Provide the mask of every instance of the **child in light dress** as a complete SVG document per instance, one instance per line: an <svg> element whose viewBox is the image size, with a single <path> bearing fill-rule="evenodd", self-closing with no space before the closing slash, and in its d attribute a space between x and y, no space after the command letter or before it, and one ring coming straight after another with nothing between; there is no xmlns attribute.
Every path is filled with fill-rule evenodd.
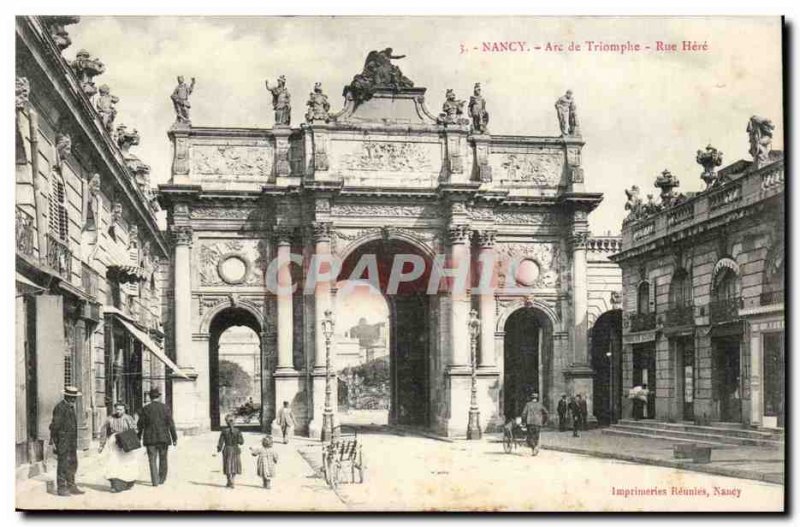
<svg viewBox="0 0 800 527"><path fill-rule="evenodd" d="M251 447L251 451L252 455L257 457L256 461L257 465L257 473L262 479L263 488L271 489L271 480L275 475L275 467L278 461L277 453L273 449L273 440L271 436L267 436L262 439L262 447L258 448Z"/></svg>

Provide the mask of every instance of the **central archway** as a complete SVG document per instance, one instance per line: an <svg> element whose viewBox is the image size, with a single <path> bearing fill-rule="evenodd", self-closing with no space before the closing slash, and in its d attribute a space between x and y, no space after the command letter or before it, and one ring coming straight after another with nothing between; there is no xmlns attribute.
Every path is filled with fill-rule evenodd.
<svg viewBox="0 0 800 527"><path fill-rule="evenodd" d="M265 391L262 359L261 325L257 317L246 308L232 306L225 308L214 315L209 327L209 379L210 385L209 410L212 430L219 430L223 414L232 413L237 415L239 425L263 428L263 408L266 395ZM231 328L246 328L252 331L235 331ZM226 349L221 350L221 343Z"/></svg>
<svg viewBox="0 0 800 527"><path fill-rule="evenodd" d="M388 336L388 423L428 428L431 424L431 399L432 355L430 351L433 327L431 320L431 297L426 293L432 262L428 255L408 241L391 238L383 238L364 242L350 252L343 261L338 283L337 306L341 299L339 295L347 294L345 284L353 280L373 282L372 292L388 309L388 323L386 329ZM421 258L425 265L425 271L414 280L399 283L395 293L387 289L396 255L413 255ZM371 275L367 261L373 259L372 271L377 270L377 277ZM411 271L412 264L406 263L400 270L407 273ZM359 313L351 316L368 317L369 313ZM375 302L364 302L365 306L375 305ZM364 358L370 353L364 350Z"/></svg>
<svg viewBox="0 0 800 527"><path fill-rule="evenodd" d="M550 382L552 366L552 337L553 327L550 318L542 311L533 307L522 307L510 314L504 324L503 377L503 409L506 420L520 415L531 392L539 393L540 400L546 408L550 408Z"/></svg>

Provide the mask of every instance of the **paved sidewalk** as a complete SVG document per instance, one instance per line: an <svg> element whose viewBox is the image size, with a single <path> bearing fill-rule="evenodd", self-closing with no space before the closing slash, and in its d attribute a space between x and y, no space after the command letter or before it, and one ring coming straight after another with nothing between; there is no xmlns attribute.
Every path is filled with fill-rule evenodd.
<svg viewBox="0 0 800 527"><path fill-rule="evenodd" d="M219 433L209 433L180 439L177 448L170 448L168 481L158 488L150 485L146 455L142 449L139 477L133 489L119 494L110 493L109 482L103 477L104 467L95 457L80 462L76 481L87 494L68 498L46 493L46 478L54 476L54 468L47 474L17 482L16 507L23 509L34 509L193 510L273 511L312 510L338 511L346 509L345 503L317 477L297 451L307 441L298 439L290 445L276 444L279 460L272 490L263 489L255 470L255 459L250 454L249 446L258 446L262 435L244 432L245 442L242 454L243 474L237 478L236 489L225 488L226 479L221 470L221 456L213 457Z"/></svg>
<svg viewBox="0 0 800 527"><path fill-rule="evenodd" d="M706 464L694 463L689 460L674 459L673 454L673 441L606 435L599 430L582 431L580 438L573 438L571 431L564 432L544 431L541 436L541 446L545 449L659 466L689 470L711 474L784 484L784 450L770 447L742 446L712 447L711 463ZM498 434L487 435L487 441L501 441L502 436Z"/></svg>

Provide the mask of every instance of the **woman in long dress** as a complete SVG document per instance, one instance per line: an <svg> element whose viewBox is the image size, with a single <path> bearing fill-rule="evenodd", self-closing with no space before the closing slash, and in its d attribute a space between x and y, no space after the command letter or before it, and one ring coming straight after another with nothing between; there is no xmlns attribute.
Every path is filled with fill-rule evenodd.
<svg viewBox="0 0 800 527"><path fill-rule="evenodd" d="M234 480L236 475L241 474L242 470L241 465L241 454L240 445L244 444L244 440L241 431L236 428L234 423L234 419L232 415L226 415L225 420L227 427L221 431L217 447L217 452L222 452L222 464L223 472L226 476L227 480L226 486L230 488L234 488Z"/></svg>
<svg viewBox="0 0 800 527"><path fill-rule="evenodd" d="M133 417L126 413L126 407L125 403L117 402L114 407L112 415L108 416L102 428L100 441L99 452L103 453L105 449L105 476L111 484L111 491L115 493L121 492L132 488L139 474L139 457L136 450L125 452L117 442L117 433L136 429L136 423Z"/></svg>

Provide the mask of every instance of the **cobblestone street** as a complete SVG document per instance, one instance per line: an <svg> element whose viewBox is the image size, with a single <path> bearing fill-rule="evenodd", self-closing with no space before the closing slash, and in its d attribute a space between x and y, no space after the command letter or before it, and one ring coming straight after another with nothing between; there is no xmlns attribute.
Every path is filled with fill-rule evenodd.
<svg viewBox="0 0 800 527"><path fill-rule="evenodd" d="M44 480L29 480L18 484L17 506L23 508L76 508L232 510L272 511L304 509L322 511L361 510L437 510L450 509L519 511L524 510L710 510L781 510L784 487L772 484L546 450L533 458L525 448L507 456L493 437L479 442L448 442L413 436L401 436L380 430L361 435L367 468L365 484L343 484L333 493L316 474L320 452L319 443L298 439L290 445L276 444L280 460L272 491L261 488L248 447L256 445L260 435L245 433L244 471L234 490L226 489L219 458L212 456L218 435L209 434L183 439L170 455L170 473L167 485L155 489L149 486L144 454L139 482L132 490L122 494L111 494L98 463L83 461L77 482L87 491L83 497L63 498L47 494ZM616 494L630 489L654 489L667 495L625 496ZM715 496L715 487L732 491L735 495Z"/></svg>

